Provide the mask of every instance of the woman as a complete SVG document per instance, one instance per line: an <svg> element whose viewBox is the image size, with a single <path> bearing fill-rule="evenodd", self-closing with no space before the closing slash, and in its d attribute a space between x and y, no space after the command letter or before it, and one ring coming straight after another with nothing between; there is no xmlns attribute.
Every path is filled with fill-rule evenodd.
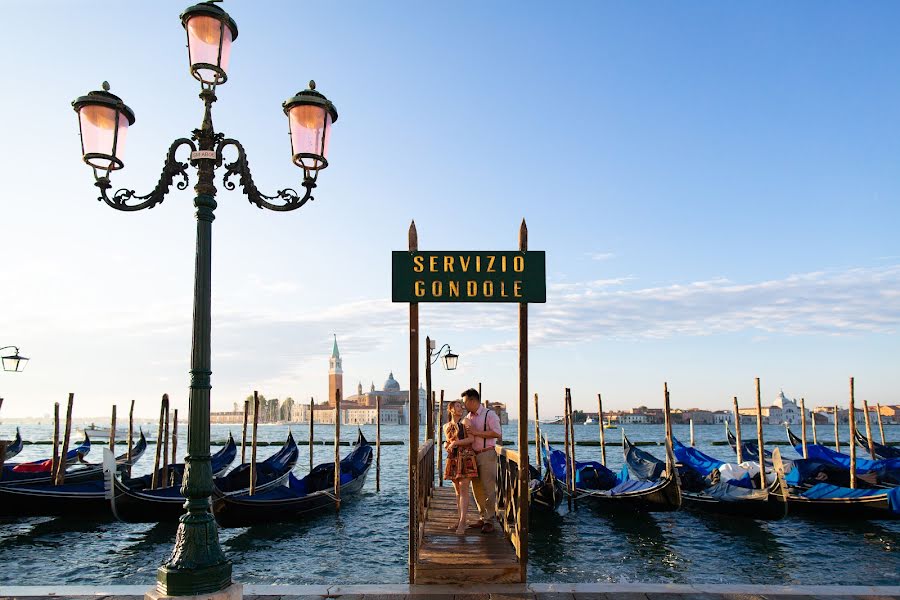
<svg viewBox="0 0 900 600"><path fill-rule="evenodd" d="M471 479L478 476L476 457L472 447L475 438L468 431L463 419L464 409L461 401L452 401L448 407L449 422L444 426L445 441L445 447L447 451L447 460L444 478L453 482L457 497L457 504L459 519L456 527L451 525L448 529L455 529L458 535L464 534L467 526L466 518L469 502L469 487Z"/></svg>

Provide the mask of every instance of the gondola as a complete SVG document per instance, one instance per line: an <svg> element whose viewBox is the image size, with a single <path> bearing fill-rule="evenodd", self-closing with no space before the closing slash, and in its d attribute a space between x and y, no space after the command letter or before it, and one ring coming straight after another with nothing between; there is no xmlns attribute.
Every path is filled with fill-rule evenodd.
<svg viewBox="0 0 900 600"><path fill-rule="evenodd" d="M642 481L628 478L622 474L617 475L597 461L575 461L575 498L602 510L618 510L630 512L663 511L675 511L681 507L681 495L677 473L674 468L655 481ZM549 462L556 478L565 481L566 477L566 461L565 454L558 450L549 449Z"/></svg>
<svg viewBox="0 0 900 600"><path fill-rule="evenodd" d="M24 444L21 436L19 428L17 426L16 431L16 436L12 443L7 446L4 456L4 461L12 458L19 454L23 448Z"/></svg>
<svg viewBox="0 0 900 600"><path fill-rule="evenodd" d="M776 520L784 518L787 513L787 487L782 473L778 473L773 483L766 489L753 489L727 481L718 480L714 482L708 477L703 476L689 465L681 464L679 468L683 506L696 511L764 520ZM625 452L630 475L640 479L652 480L665 470L665 462L634 446L631 452ZM627 448L632 446L626 438L624 442Z"/></svg>
<svg viewBox="0 0 900 600"><path fill-rule="evenodd" d="M533 465L529 464L530 479L529 488L529 505L531 509L529 516L539 512L555 512L559 507L565 494L564 485L554 474L553 469L549 467L549 443L544 435L541 435L542 441L541 454L544 467L542 475Z"/></svg>
<svg viewBox="0 0 900 600"><path fill-rule="evenodd" d="M4 465L0 477L0 484L5 485L19 483L50 483L52 479L51 468L52 459L42 459L21 463L10 463ZM75 448L68 450L66 456L66 467L71 466L78 462L83 462L83 458L91 451L91 441L87 435ZM81 469L77 469L73 473L76 481L81 480L86 473ZM97 472L101 472L98 466Z"/></svg>
<svg viewBox="0 0 900 600"><path fill-rule="evenodd" d="M231 433L229 431L229 436L224 446L211 456L211 468L213 477L218 477L224 474L237 456L237 447L235 442ZM126 486L135 491L142 491L149 488L152 484L152 472L141 476L129 478L125 480ZM176 486L180 486L183 476L185 467L184 463L176 463L168 465L168 469L170 480L170 484Z"/></svg>
<svg viewBox="0 0 900 600"><path fill-rule="evenodd" d="M273 486L250 495L247 491L230 495L215 493L213 500L213 513L219 525L225 528L302 520L311 512L334 507L336 503L334 495L334 461L318 465L300 480L290 473L287 485ZM354 447L349 454L340 461L341 501L360 492L364 485L373 457L373 450L360 430Z"/></svg>
<svg viewBox="0 0 900 600"><path fill-rule="evenodd" d="M181 492L181 475L176 478L177 482L158 489L149 489L146 476L132 480L123 481L119 478L107 475L109 499L114 517L123 522L152 522L175 521L184 513L183 507L185 499ZM284 444L273 456L256 464L256 489L262 492L271 488L283 486L296 462L300 452L290 432ZM243 463L224 475L214 478L214 496L238 494L248 489L250 484L250 463ZM229 448L236 450L233 440L229 437L229 445L216 454L222 454ZM221 456L217 462L222 463L227 456ZM172 472L183 474L183 464L181 470Z"/></svg>
<svg viewBox="0 0 900 600"><path fill-rule="evenodd" d="M877 443L872 440L872 444L875 451L875 455L876 459L885 459L900 458L900 447L895 447ZM857 444L862 448L867 451L869 450L869 439L857 429L856 432L856 436Z"/></svg>
<svg viewBox="0 0 900 600"><path fill-rule="evenodd" d="M108 503L105 498L103 473L104 465L100 464L77 469L66 473L65 483L57 486L49 482L20 481L9 484L0 483L0 516L34 516L38 515L63 516L78 518L91 518L109 514ZM115 466L110 465L110 470L118 470L135 463L146 451L147 443L142 431L141 436L132 449L132 459L129 464L127 453L121 455L115 459ZM84 473L90 471L98 475L90 479L84 477Z"/></svg>
<svg viewBox="0 0 900 600"><path fill-rule="evenodd" d="M871 486L895 486L900 484L900 458L892 458L873 460L857 457L855 463L857 476ZM821 463L832 469L839 469L847 472L849 478L850 456L836 451L823 445L807 443L807 459ZM803 454L802 440L788 429L789 440L794 447L798 454Z"/></svg>

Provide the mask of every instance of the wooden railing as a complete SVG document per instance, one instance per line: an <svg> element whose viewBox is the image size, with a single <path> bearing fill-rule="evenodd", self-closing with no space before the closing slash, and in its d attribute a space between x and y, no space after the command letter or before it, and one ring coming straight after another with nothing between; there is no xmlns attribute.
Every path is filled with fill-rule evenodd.
<svg viewBox="0 0 900 600"><path fill-rule="evenodd" d="M416 474L416 502L415 506L416 542L417 548L421 545L423 538L428 509L434 492L435 467L434 452L434 440L428 438L418 451Z"/></svg>
<svg viewBox="0 0 900 600"><path fill-rule="evenodd" d="M502 447L495 446L498 457L497 484L497 518L508 538L515 548L521 571L521 580L525 581L525 571L527 567L527 504L523 506L521 500L522 496L519 472L520 457L517 451Z"/></svg>

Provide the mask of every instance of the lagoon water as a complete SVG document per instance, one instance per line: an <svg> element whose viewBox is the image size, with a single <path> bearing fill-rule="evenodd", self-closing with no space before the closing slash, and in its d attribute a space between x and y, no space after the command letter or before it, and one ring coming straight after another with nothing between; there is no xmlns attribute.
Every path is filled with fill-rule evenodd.
<svg viewBox="0 0 900 600"><path fill-rule="evenodd" d="M684 512L612 517L581 506L572 512L531 522L529 580L536 582L628 582L900 585L900 521L833 523L793 517L770 523ZM404 583L407 579L407 446L382 446L381 493L375 493L374 465L362 495L346 502L340 511L311 515L303 523L279 524L221 531L221 541L234 566L235 579L245 583L316 584ZM129 524L73 518L38 517L0 521L0 576L0 584L151 584L157 567L171 550L176 524ZM696 426L697 447L714 456L729 459L730 448L710 444L724 439L723 426ZM662 438L662 426L636 425L625 428L632 441L656 441ZM260 441L283 442L289 426L261 425ZM26 440L50 439L50 428L45 425L24 425L21 432ZM50 446L27 445L16 461L48 457ZM224 440L231 429L239 443L240 425L213 425L212 440ZM597 424L576 426L576 439L598 440ZM382 427L383 440L406 440L407 427ZM608 465L616 471L623 463L620 447L607 447ZM316 464L333 459L333 446L314 446ZM299 477L309 469L308 447L302 446L296 473ZM766 439L786 441L782 427L766 426ZM599 459L600 448L579 446L577 457ZM152 468L152 446L135 470L145 474ZM543 426L552 441L564 438L562 425ZM324 425L316 427L317 438L332 440L332 429ZM307 425L292 425L297 440L308 439ZM357 429L344 425L341 439L351 442ZM687 442L688 426L675 426L675 436ZM0 438L12 438L12 424L0 425ZM258 448L260 460L276 451L278 445ZM889 440L900 438L900 426L886 427ZM515 439L515 422L504 428L505 438ZM607 430L607 441L618 441L621 430ZM363 433L374 443L374 426L364 426ZM99 442L87 459L99 461ZM820 441L832 440L831 431L824 427ZM792 448L781 447L786 457L795 456ZM647 447L650 451L662 457L662 447ZM154 425L144 424L144 430L156 432ZM187 448L183 433L178 448Z"/></svg>

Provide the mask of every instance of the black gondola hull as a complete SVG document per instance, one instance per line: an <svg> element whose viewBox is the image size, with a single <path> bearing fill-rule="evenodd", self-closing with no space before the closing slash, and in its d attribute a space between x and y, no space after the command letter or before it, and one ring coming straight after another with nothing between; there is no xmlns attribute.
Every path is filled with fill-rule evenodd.
<svg viewBox="0 0 900 600"><path fill-rule="evenodd" d="M682 494L676 477L668 477L663 480L660 485L648 489L630 493L612 495L590 490L577 489L577 500L604 510L613 510L631 512L666 512L677 511L682 505Z"/></svg>
<svg viewBox="0 0 900 600"><path fill-rule="evenodd" d="M765 500L745 500L723 501L701 493L695 493L682 491L683 505L686 509L705 513L762 520L779 520L784 518L788 511L788 505L780 495L772 494Z"/></svg>

